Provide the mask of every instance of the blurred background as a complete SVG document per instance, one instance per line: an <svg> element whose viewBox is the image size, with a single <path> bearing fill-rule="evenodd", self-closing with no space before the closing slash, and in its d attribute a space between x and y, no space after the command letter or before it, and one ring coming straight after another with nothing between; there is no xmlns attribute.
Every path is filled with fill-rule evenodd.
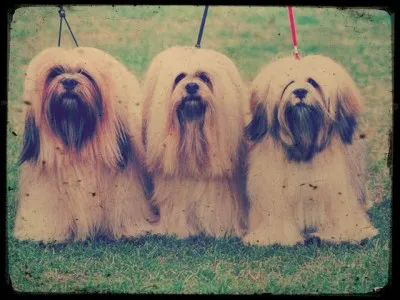
<svg viewBox="0 0 400 300"><path fill-rule="evenodd" d="M7 207L8 265L13 287L22 291L85 291L188 293L251 293L262 292L285 293L322 293L370 292L373 287L385 285L388 279L391 205L391 181L387 160L389 133L392 127L392 42L392 21L387 11L372 9L349 9L305 7L294 7L300 55L319 54L329 56L346 67L361 90L366 108L360 123L368 145L368 182L371 197L375 204L371 211L371 218L382 234L361 248L347 245L335 246L306 246L293 249L278 247L259 248L244 246L238 240L218 241L204 237L198 240L178 241L173 238L151 237L134 242L74 244L61 248L51 245L40 247L34 243L16 241L11 235L16 207L18 168L16 164L21 146L24 124L22 95L24 74L31 59L45 48L57 46L59 26L58 7L54 6L19 7L10 18L9 43L7 161L7 184L8 188ZM153 57L168 47L176 45L195 45L204 6L64 6L67 19L80 46L96 47L109 53L125 64L141 81ZM246 82L250 84L260 69L271 60L291 54L293 50L286 7L210 6L202 40L202 47L221 51L234 61ZM61 47L75 47L73 41L64 22Z"/></svg>

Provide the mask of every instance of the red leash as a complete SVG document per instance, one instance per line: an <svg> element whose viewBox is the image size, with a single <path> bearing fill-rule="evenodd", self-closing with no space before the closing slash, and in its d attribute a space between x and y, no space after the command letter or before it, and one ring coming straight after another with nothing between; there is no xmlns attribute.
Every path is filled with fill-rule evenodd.
<svg viewBox="0 0 400 300"><path fill-rule="evenodd" d="M297 38L296 27L294 19L293 11L291 6L288 6L288 13L290 26L291 34L295 52L295 57L298 61L300 58L300 57L297 46Z"/></svg>

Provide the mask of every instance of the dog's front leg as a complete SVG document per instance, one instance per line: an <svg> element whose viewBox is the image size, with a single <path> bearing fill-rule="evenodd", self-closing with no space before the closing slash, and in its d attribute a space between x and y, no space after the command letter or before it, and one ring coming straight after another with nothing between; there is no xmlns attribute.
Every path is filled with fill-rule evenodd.
<svg viewBox="0 0 400 300"><path fill-rule="evenodd" d="M20 177L20 187L17 212L14 229L14 236L20 240L28 240L59 243L67 241L70 237L71 233L71 229L73 221L67 208L64 204L63 197L58 190L55 184L47 178L42 176L37 177L35 173L30 168L30 166L22 166Z"/></svg>
<svg viewBox="0 0 400 300"><path fill-rule="evenodd" d="M278 198L271 195L265 195L261 201L263 201L262 206L261 204L254 202L250 210L249 219L249 230L243 241L246 243L254 245L264 245L264 246L276 244L287 246L293 246L299 243L303 243L303 238L293 215L293 209L285 203L276 203ZM279 199L283 202L288 199Z"/></svg>

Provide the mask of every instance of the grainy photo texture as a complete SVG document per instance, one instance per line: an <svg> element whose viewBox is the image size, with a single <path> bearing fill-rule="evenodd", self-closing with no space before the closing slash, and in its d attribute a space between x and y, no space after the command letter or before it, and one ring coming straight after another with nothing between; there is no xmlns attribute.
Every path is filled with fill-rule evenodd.
<svg viewBox="0 0 400 300"><path fill-rule="evenodd" d="M378 293L390 285L392 113L393 91L392 15L383 9L319 7L249 6L66 5L62 6L24 6L10 12L8 87L7 154L6 245L8 274L12 290L23 293L250 294L344 295Z"/></svg>

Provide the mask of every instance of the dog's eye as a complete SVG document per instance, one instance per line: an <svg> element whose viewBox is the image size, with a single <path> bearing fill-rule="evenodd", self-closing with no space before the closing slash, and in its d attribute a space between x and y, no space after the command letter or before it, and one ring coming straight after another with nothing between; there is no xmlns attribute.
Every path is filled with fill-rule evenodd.
<svg viewBox="0 0 400 300"><path fill-rule="evenodd" d="M281 94L281 97L279 98L282 98L286 90L290 85L294 83L294 81L292 81L286 85Z"/></svg>
<svg viewBox="0 0 400 300"><path fill-rule="evenodd" d="M307 82L310 84L315 88L319 88L319 86L317 82L311 78L308 78Z"/></svg>
<svg viewBox="0 0 400 300"><path fill-rule="evenodd" d="M51 70L48 75L47 78L48 82L49 81L62 74L63 73L63 69L60 67L56 67L52 69Z"/></svg>
<svg viewBox="0 0 400 300"><path fill-rule="evenodd" d="M186 75L185 73L180 73L176 78L174 84L175 82L175 85L179 83Z"/></svg>
<svg viewBox="0 0 400 300"><path fill-rule="evenodd" d="M211 83L211 81L208 75L204 73L199 73L198 76L204 83L209 84Z"/></svg>
<svg viewBox="0 0 400 300"><path fill-rule="evenodd" d="M89 73L84 70L80 70L79 73L86 77L90 80L92 81L93 79L89 74Z"/></svg>

